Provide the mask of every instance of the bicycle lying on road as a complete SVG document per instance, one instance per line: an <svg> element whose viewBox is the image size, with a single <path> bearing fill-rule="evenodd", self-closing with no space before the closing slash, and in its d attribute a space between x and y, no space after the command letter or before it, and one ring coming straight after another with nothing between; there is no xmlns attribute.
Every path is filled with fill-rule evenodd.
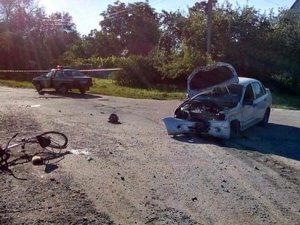
<svg viewBox="0 0 300 225"><path fill-rule="evenodd" d="M18 135L18 133L16 134L11 138L9 140L5 147L0 147L0 168L8 168L8 160L10 157L10 149L20 146L24 149L26 144L38 144L43 148L52 147L50 148L57 149L62 149L66 148L68 141L68 139L65 134L59 132L53 131L48 131L36 136L27 138L23 138L19 140L15 140L16 143L10 145L10 144Z"/></svg>

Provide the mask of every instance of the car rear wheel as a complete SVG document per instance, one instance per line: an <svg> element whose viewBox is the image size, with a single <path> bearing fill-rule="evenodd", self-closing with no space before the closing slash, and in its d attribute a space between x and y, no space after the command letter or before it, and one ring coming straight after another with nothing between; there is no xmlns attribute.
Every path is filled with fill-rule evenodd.
<svg viewBox="0 0 300 225"><path fill-rule="evenodd" d="M263 119L260 123L261 126L267 126L269 120L270 112L270 108L267 108L264 115Z"/></svg>
<svg viewBox="0 0 300 225"><path fill-rule="evenodd" d="M84 88L80 88L79 90L81 94L85 94L86 93L86 89Z"/></svg>
<svg viewBox="0 0 300 225"><path fill-rule="evenodd" d="M64 94L68 93L68 89L66 85L61 85L58 90L60 93Z"/></svg>
<svg viewBox="0 0 300 225"><path fill-rule="evenodd" d="M235 138L239 137L241 132L240 127L240 122L236 120L235 120L231 122L230 127L230 138Z"/></svg>

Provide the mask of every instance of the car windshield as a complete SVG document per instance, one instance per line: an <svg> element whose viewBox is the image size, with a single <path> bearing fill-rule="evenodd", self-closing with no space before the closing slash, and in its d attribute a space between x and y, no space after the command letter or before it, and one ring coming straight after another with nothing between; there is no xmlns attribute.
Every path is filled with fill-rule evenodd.
<svg viewBox="0 0 300 225"><path fill-rule="evenodd" d="M220 98L233 97L239 101L242 95L243 86L238 84L230 84L232 85L221 87L216 87L212 90L208 92L203 93L198 95L193 98L194 100L201 99L216 98L214 99Z"/></svg>
<svg viewBox="0 0 300 225"><path fill-rule="evenodd" d="M221 87L217 87L210 91L197 95L191 99L191 102L200 102L207 101L212 102L218 105L218 106L231 108L236 106L240 100L242 95L243 90L243 86L242 85L234 84L230 84L232 85Z"/></svg>

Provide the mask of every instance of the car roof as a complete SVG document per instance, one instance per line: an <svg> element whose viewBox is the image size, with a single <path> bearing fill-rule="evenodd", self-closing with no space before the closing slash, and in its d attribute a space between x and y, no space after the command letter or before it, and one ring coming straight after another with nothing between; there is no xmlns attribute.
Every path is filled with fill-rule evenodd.
<svg viewBox="0 0 300 225"><path fill-rule="evenodd" d="M239 84L245 86L246 86L250 83L254 82L258 82L258 80L252 78L242 77L237 78L239 79Z"/></svg>
<svg viewBox="0 0 300 225"><path fill-rule="evenodd" d="M55 68L50 70L53 71L63 71L61 70L66 71L79 71L76 69L67 68L63 68L59 69Z"/></svg>

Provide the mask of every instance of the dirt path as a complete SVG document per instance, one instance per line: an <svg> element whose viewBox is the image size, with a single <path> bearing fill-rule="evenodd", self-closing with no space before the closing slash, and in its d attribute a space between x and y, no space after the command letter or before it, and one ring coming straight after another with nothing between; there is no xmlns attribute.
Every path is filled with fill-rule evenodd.
<svg viewBox="0 0 300 225"><path fill-rule="evenodd" d="M269 127L265 130L256 127L244 133L242 137L234 142L223 141L210 138L190 137L180 137L175 139L167 136L160 118L171 115L179 101L140 100L90 95L83 98L79 95L74 94L63 97L50 93L40 96L30 90L4 88L0 87L1 110L1 128L0 139L4 140L16 132L33 134L39 131L56 130L64 132L70 139L68 150L78 154L67 154L49 161L47 166L33 166L30 162L15 163L11 167L14 177L4 172L0 174L1 195L0 200L0 224L157 224L299 224L300 218L300 165L298 156L300 151L300 119L294 111L273 110ZM115 125L106 122L110 113L117 113L122 124ZM16 162L21 162L20 153L15 153ZM282 121L286 114L290 114L290 120ZM288 136L279 135L281 131L290 132ZM32 146L28 152L32 154L37 150Z"/></svg>

